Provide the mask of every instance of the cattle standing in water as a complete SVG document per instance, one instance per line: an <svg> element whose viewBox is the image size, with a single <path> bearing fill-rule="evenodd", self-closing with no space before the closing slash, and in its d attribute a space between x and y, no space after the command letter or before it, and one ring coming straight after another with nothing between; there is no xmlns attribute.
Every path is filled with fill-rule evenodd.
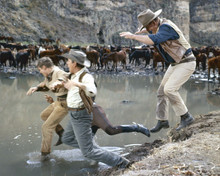
<svg viewBox="0 0 220 176"><path fill-rule="evenodd" d="M203 54L198 48L192 48L192 51L194 55L196 58L196 67L199 71L200 67L200 62L202 66L202 68L203 72L206 68L206 63L208 55L205 53L209 53L208 49L204 50L203 48L202 52L203 50Z"/></svg>
<svg viewBox="0 0 220 176"><path fill-rule="evenodd" d="M101 63L102 67L104 64L106 68L106 66L109 61L113 61L113 70L114 68L117 72L117 63L120 62L123 64L123 69L127 68L126 67L126 52L123 50L122 50L118 52L114 52L106 54L103 55Z"/></svg>
<svg viewBox="0 0 220 176"><path fill-rule="evenodd" d="M91 68L93 64L94 66L95 64L95 68L97 64L98 68L99 71L99 55L100 55L98 51L94 50L92 51L86 51L86 55L88 60L90 60L91 64Z"/></svg>
<svg viewBox="0 0 220 176"><path fill-rule="evenodd" d="M162 63L162 73L164 70L165 60L164 59L158 52L154 52L153 55L153 69L157 70L155 69L157 69L157 63L160 62Z"/></svg>
<svg viewBox="0 0 220 176"><path fill-rule="evenodd" d="M202 70L205 71L206 70L206 66L207 56L205 53L202 53L198 54L196 57L195 55L196 59L196 66L197 70L200 70L200 62L202 66Z"/></svg>
<svg viewBox="0 0 220 176"><path fill-rule="evenodd" d="M50 57L54 64L55 65L59 65L59 64L61 60L65 63L64 64L66 63L66 59L60 55L63 54L67 52L69 52L70 48L62 44L58 45L61 47L53 50L49 50L41 51L39 55L39 58L46 57Z"/></svg>
<svg viewBox="0 0 220 176"><path fill-rule="evenodd" d="M16 67L16 64L15 59L11 51L12 50L5 48L7 49L0 49L0 64L4 66L6 66L7 60L9 63L10 68L12 66Z"/></svg>
<svg viewBox="0 0 220 176"><path fill-rule="evenodd" d="M212 58L208 60L208 81L210 78L210 70L213 69L213 74L215 78L215 69L218 68L218 72L220 77L220 56L218 56L213 58Z"/></svg>
<svg viewBox="0 0 220 176"><path fill-rule="evenodd" d="M104 53L100 59L101 68L103 68L103 66L105 66L105 70L108 69L110 68L108 67L107 69L108 63L108 62L113 61L109 59L109 56L113 53L115 53L113 52L111 53Z"/></svg>
<svg viewBox="0 0 220 176"><path fill-rule="evenodd" d="M26 69L28 62L30 58L30 50L28 49L24 49L26 50L22 50L18 51L18 53L16 55L17 71L18 70L20 65L20 69L22 72L23 67L26 72Z"/></svg>
<svg viewBox="0 0 220 176"><path fill-rule="evenodd" d="M56 49L54 50L49 50L41 51L39 55L39 58L52 56L55 55L61 55L62 51L61 53L60 49Z"/></svg>
<svg viewBox="0 0 220 176"><path fill-rule="evenodd" d="M151 56L150 49L146 49L148 50L136 50L131 53L129 57L129 63L131 63L134 59L135 61L135 67L137 63L139 66L140 64L140 63L139 59L142 58L145 60L145 66L144 66L145 68L148 64L149 66Z"/></svg>

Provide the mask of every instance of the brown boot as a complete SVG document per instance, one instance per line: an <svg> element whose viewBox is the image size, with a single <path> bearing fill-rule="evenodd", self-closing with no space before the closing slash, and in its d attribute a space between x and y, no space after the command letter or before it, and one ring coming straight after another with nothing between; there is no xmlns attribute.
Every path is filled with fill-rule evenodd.
<svg viewBox="0 0 220 176"><path fill-rule="evenodd" d="M57 142L55 142L57 143L53 145L56 146L57 146L62 144L62 140L60 139L62 139L62 135L64 131L63 128L62 130L57 132L57 133L59 137Z"/></svg>

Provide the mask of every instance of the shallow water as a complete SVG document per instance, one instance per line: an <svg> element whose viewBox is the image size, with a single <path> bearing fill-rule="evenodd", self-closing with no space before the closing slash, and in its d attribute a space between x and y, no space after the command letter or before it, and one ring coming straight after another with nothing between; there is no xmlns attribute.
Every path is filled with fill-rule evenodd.
<svg viewBox="0 0 220 176"><path fill-rule="evenodd" d="M106 168L107 166L103 164L96 166L89 166L89 162L85 161L78 150L64 145L56 147L52 146L52 159L44 164L37 162L39 161L41 138L41 128L42 122L39 116L40 112L48 105L44 98L44 93L36 93L31 96L26 96L26 91L32 86L36 85L44 79L40 76L32 75L21 75L0 73L0 115L1 119L0 128L0 175L44 176L51 175L57 176L72 175L88 175L88 173L92 173L98 169ZM101 75L94 75L98 86L98 94L96 100L97 104L101 105L104 109L111 123L115 125L125 124L140 123L149 128L155 125L156 92L163 75L151 76L137 76ZM220 96L210 93L212 89L216 88L219 85L212 83L208 83L206 79L199 79L199 76L194 76L181 88L180 93L187 105L190 111L194 115L201 114L205 114L211 111L219 110L220 104ZM101 146L109 147L107 149L118 153L122 152L124 148L134 145L142 144L146 142L151 142L156 139L166 137L167 130L163 130L156 134L151 134L150 138L138 133L122 134L110 136L99 130L95 138L96 142ZM179 121L179 117L176 117L172 109L170 107L169 116L170 124L173 128ZM65 127L68 117L66 117L61 124ZM53 144L56 142L58 136L54 135Z"/></svg>

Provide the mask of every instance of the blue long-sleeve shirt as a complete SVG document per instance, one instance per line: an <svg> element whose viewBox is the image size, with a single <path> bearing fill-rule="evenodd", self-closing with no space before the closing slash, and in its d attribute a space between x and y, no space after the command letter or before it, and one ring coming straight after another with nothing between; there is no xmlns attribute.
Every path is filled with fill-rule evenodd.
<svg viewBox="0 0 220 176"><path fill-rule="evenodd" d="M162 24L159 28L158 32L155 34L150 34L148 35L151 40L153 41L155 46L156 46L160 53L162 55L166 62L170 63L174 63L175 62L171 56L163 50L163 49L160 44L160 43L164 42L168 40L175 40L179 39L179 35L178 34L170 25L166 24Z"/></svg>

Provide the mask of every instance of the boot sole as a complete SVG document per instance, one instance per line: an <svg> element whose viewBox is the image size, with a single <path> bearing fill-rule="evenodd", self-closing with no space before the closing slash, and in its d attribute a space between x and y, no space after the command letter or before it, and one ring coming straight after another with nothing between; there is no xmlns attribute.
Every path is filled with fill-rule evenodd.
<svg viewBox="0 0 220 176"><path fill-rule="evenodd" d="M164 126L162 127L158 130L154 131L150 130L151 133L155 133L160 131L162 129L166 129L170 127L168 126Z"/></svg>
<svg viewBox="0 0 220 176"><path fill-rule="evenodd" d="M162 128L166 129L170 127L171 126L166 126L162 127Z"/></svg>

